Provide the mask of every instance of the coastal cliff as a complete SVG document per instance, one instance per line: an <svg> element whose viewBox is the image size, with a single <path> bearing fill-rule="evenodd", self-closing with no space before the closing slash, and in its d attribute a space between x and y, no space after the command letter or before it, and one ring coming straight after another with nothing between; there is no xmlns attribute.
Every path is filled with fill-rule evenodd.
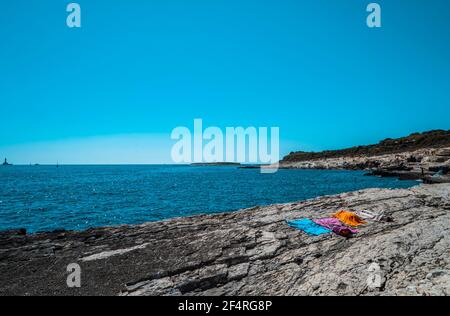
<svg viewBox="0 0 450 316"><path fill-rule="evenodd" d="M299 202L252 208L233 213L182 218L140 225L90 229L82 232L58 232L27 235L22 231L0 233L0 295L400 295L450 295L450 184L434 184L399 190L371 189ZM349 239L332 234L313 237L287 226L286 219L325 217L340 209L383 211L393 220L388 222L370 222L360 228L360 233ZM67 288L66 281L68 275L66 268L72 262L81 266L81 288ZM369 267L373 262L380 266L381 285L374 289L368 287Z"/></svg>

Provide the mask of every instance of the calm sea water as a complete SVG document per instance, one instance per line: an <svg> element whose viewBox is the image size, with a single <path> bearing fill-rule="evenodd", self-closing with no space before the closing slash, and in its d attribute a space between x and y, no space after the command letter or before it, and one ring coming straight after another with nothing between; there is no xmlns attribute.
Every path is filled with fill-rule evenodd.
<svg viewBox="0 0 450 316"><path fill-rule="evenodd" d="M58 168L51 166L20 166L0 167L0 230L16 228L26 228L29 232L48 231L57 229L80 230L92 227L140 223L190 215L231 211L253 206L296 201L324 195L333 194L373 187L388 188L402 188L417 185L416 181L400 181L393 178L363 177L364 171L282 170L274 174L262 174L256 169L238 169L234 167L146 166L62 166Z"/></svg>

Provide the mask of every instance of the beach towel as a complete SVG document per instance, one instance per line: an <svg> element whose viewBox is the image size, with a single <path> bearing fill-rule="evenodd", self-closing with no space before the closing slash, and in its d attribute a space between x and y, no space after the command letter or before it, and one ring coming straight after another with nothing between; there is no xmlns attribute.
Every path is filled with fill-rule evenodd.
<svg viewBox="0 0 450 316"><path fill-rule="evenodd" d="M323 219L314 220L315 223L332 231L336 234L345 237L349 237L354 234L358 233L358 231L352 228L348 227L341 223L339 219L335 218L321 218Z"/></svg>
<svg viewBox="0 0 450 316"><path fill-rule="evenodd" d="M388 222L392 221L392 218L390 216L386 216L383 212L378 213L366 210L361 210L363 211L357 211L356 214L360 217L365 220L376 221L384 221Z"/></svg>
<svg viewBox="0 0 450 316"><path fill-rule="evenodd" d="M338 219L343 223L352 226L356 227L363 224L367 223L359 217L359 216L352 212L346 211L341 210L334 214L333 213L333 217Z"/></svg>
<svg viewBox="0 0 450 316"><path fill-rule="evenodd" d="M330 233L332 232L328 229L324 227L313 222L312 220L308 219L296 219L298 220L288 221L287 220L287 224L292 227L300 230L312 236L318 236L324 234Z"/></svg>

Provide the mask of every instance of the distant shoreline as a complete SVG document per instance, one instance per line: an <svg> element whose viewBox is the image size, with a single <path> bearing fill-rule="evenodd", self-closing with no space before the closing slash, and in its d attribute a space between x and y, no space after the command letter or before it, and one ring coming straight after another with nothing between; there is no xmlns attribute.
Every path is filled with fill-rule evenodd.
<svg viewBox="0 0 450 316"><path fill-rule="evenodd" d="M393 177L403 180L421 180L425 183L450 183L450 131L440 130L421 133L415 133L408 136L396 139L386 139L374 145L360 146L339 150L333 150L318 152L292 152L280 161L279 169L323 169L346 170L366 170L368 175L387 177Z"/></svg>
<svg viewBox="0 0 450 316"><path fill-rule="evenodd" d="M215 162L211 163L193 163L188 166L195 166L193 167L200 166L234 166L238 167L241 166L241 163L227 162Z"/></svg>

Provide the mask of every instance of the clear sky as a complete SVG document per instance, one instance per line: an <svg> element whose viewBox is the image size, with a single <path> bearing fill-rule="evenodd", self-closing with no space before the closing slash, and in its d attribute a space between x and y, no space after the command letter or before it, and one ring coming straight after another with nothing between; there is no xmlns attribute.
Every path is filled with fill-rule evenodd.
<svg viewBox="0 0 450 316"><path fill-rule="evenodd" d="M354 0L79 0L82 10L82 29L69 29L66 25L66 0L9 0L0 3L0 157L7 157L14 163L110 163L170 163L170 132L177 126L192 126L194 118L202 118L205 126L280 126L283 154L293 150L312 150L333 149L376 142L387 137L397 137L432 129L450 129L450 0L398 0L378 1L382 7L382 29L369 29L366 25L366 6L370 1Z"/></svg>

